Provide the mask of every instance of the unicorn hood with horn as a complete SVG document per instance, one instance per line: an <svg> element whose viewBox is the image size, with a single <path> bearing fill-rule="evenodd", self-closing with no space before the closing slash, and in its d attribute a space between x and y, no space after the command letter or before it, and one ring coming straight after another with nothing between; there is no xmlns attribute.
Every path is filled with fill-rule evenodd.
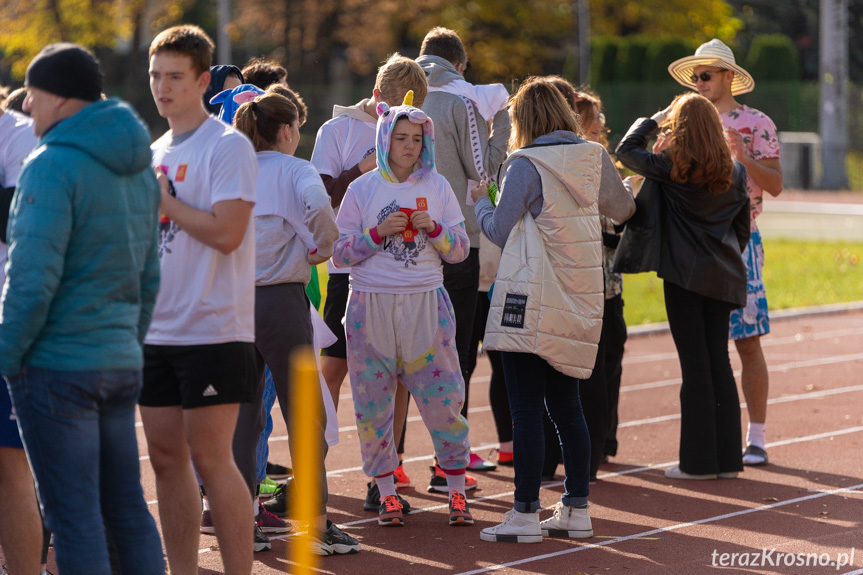
<svg viewBox="0 0 863 575"><path fill-rule="evenodd" d="M403 104L391 108L384 102L377 104L378 118L376 132L376 142L377 162L381 175L389 182L396 183L400 182L391 171L388 161L391 135L397 121L403 117L407 118L411 123L423 125L423 132L421 153L412 173L406 181L416 181L435 170L434 157L434 130L432 120L420 109L412 106L413 98L413 91L408 91L405 96Z"/></svg>

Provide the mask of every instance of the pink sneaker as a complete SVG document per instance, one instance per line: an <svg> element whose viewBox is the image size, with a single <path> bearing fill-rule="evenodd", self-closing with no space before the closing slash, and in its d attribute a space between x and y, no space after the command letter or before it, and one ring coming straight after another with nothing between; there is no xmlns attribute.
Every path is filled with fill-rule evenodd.
<svg viewBox="0 0 863 575"><path fill-rule="evenodd" d="M468 467L469 470L478 471L491 471L495 470L497 466L493 463L472 452L470 456Z"/></svg>
<svg viewBox="0 0 863 575"><path fill-rule="evenodd" d="M262 504L259 508L259 514L254 518L263 533L286 533L291 531L292 527L290 523L281 519L268 511Z"/></svg>

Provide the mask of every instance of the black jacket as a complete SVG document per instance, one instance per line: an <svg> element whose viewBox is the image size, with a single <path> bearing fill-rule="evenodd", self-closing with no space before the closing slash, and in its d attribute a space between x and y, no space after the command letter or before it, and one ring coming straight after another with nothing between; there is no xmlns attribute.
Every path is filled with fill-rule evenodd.
<svg viewBox="0 0 863 575"><path fill-rule="evenodd" d="M693 292L715 299L732 303L740 307L746 304L747 275L741 254L750 239L750 204L745 166L735 161L732 183L728 191L715 195L708 193L705 187L693 184L679 184L671 180L672 162L662 154L655 154L646 150L647 142L659 128L655 120L642 118L635 122L616 149L616 156L627 168L657 183L662 195L660 218L660 233L657 276Z"/></svg>

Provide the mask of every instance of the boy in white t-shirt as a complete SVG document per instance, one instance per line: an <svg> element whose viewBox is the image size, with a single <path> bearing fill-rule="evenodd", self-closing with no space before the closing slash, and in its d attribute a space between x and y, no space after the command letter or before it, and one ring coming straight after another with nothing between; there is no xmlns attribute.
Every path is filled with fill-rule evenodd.
<svg viewBox="0 0 863 575"><path fill-rule="evenodd" d="M355 180L349 187L337 218L341 236L334 246L333 262L340 267L351 267L351 293L346 314L347 360L365 474L375 478L380 491L379 525L404 525L403 507L396 496L393 472L399 464L393 431L393 398L399 380L410 391L430 432L438 460L445 474L450 497L450 525L473 525L465 497L465 472L470 452L467 421L458 413L464 400L464 387L455 346L455 317L443 283L442 261L459 262L465 258L469 244L460 207L446 179L434 170L433 124L421 110L410 105L413 96L409 91L403 106L379 104L376 147L378 168Z"/></svg>
<svg viewBox="0 0 863 575"><path fill-rule="evenodd" d="M225 569L229 573L250 573L252 561L252 500L232 455L232 441L240 403L251 401L255 383L254 312L255 248L251 222L257 166L253 147L244 135L207 114L201 98L208 85L213 43L199 27L179 26L161 32L150 45L150 85L159 114L168 119L170 130L152 145L153 160L162 188L160 231L161 286L145 343L144 385L140 400L143 424L156 477L163 536L171 572L197 573L201 502L190 456L206 490Z"/></svg>

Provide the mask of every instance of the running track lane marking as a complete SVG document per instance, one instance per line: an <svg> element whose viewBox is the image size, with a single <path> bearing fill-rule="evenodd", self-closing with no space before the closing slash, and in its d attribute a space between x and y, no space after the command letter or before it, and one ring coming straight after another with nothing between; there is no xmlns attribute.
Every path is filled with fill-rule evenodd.
<svg viewBox="0 0 863 575"><path fill-rule="evenodd" d="M562 551L540 555L507 563L494 565L484 568L460 573L457 575L476 575L546 559L558 557L594 548L602 547L635 539L678 530L698 525L716 522L735 517L768 510L827 496L859 490L863 487L863 483L853 486L825 491L785 501L737 511L694 521L651 530L602 542L589 544ZM854 573L861 573L862 570Z"/></svg>
<svg viewBox="0 0 863 575"><path fill-rule="evenodd" d="M843 328L841 329L812 333L810 332L802 332L789 336L776 336L766 339L761 342L762 347L774 347L789 344L801 344L813 341L842 337L863 335L863 329L859 328ZM630 357L624 356L623 365L651 362L677 358L679 354L675 351L673 352L663 352L638 355ZM728 350L735 351L734 346L730 344ZM488 380L488 376L484 379Z"/></svg>
<svg viewBox="0 0 863 575"><path fill-rule="evenodd" d="M768 400L768 405L805 399L809 399L859 391L863 391L863 385L854 386L809 392L802 394L787 396L782 396ZM672 415L661 416L640 420L636 420L619 424L619 427L628 427L680 418L680 413ZM673 381L669 380L660 382L644 385L654 387L680 384L682 380L678 379ZM469 413L475 413L491 411L489 406L468 409ZM339 433L356 431L356 424L339 428ZM422 421L422 417L417 415L407 418L408 422ZM288 436L271 437L269 441L286 441ZM746 402L741 402L741 409L746 408ZM622 386L621 392L631 390ZM863 359L863 354L854 354L860 356L859 359ZM735 376L741 375L735 371Z"/></svg>
<svg viewBox="0 0 863 575"><path fill-rule="evenodd" d="M774 442L767 444L765 448L769 448L796 443L800 443L863 431L863 426L851 428ZM648 465L616 472L601 474L599 478L604 479L658 469L667 468L680 462L676 460L668 462ZM498 499L514 495L514 491L511 491L468 500L472 503ZM411 514L448 508L448 503L423 508L411 509ZM345 523L347 527L377 521L377 516ZM545 482L540 488L546 489L563 486L563 482Z"/></svg>
<svg viewBox="0 0 863 575"><path fill-rule="evenodd" d="M795 369L820 366L854 361L863 360L863 353L859 353L840 356L832 356L820 359L804 360L776 365L767 367L769 372L787 371L791 369ZM681 379L679 378L626 386L621 386L620 392L640 391L681 384ZM739 377L741 373L740 370L734 370L734 376Z"/></svg>
<svg viewBox="0 0 863 575"><path fill-rule="evenodd" d="M769 372L820 366L859 360L863 359L863 353L840 356L831 356L827 358L804 360L776 365L767 367ZM640 391L681 384L681 379L677 378L640 384L621 386L620 392ZM664 354L652 354L644 358L644 362L660 360L665 356L671 358L679 355L675 352ZM491 379L487 376L470 380L474 383L482 383L487 382ZM338 429L340 433L348 431L355 430L355 426L347 426ZM340 401L352 398L350 394L340 396ZM475 408L479 411L489 411L491 407L487 406L482 408ZM415 416L408 421L420 421L420 416ZM143 427L142 421L137 421L135 427ZM735 377L740 377L740 370L734 372ZM472 414L474 409L469 410Z"/></svg>
<svg viewBox="0 0 863 575"><path fill-rule="evenodd" d="M807 399L811 399L852 392L863 391L863 385L858 385L821 391L811 392L796 395L784 396L768 400L767 404L771 405L790 402ZM680 419L681 413L667 415L638 420L623 422L618 425L619 428L635 427L642 425ZM741 402L741 410L747 406L746 402Z"/></svg>
<svg viewBox="0 0 863 575"><path fill-rule="evenodd" d="M863 391L863 385L840 388L812 392L790 396L779 397L768 400L768 405L791 402L799 400L810 399L860 391ZM627 428L679 419L682 416L678 413L668 415L624 422L619 423L619 428ZM360 466L327 472L327 476L338 476L347 472L361 470ZM495 448L498 443L488 443L472 447L476 451ZM428 460L432 456L418 456L404 460L408 462ZM491 407L469 408L469 413L489 411ZM286 441L288 436L271 437L269 441ZM419 416L408 417L409 422L422 420ZM139 461L149 460L149 455L139 456ZM350 426L339 430L356 430L355 426ZM744 401L741 405L742 410L746 404Z"/></svg>
<svg viewBox="0 0 863 575"><path fill-rule="evenodd" d="M768 443L766 449L795 443L800 443L863 431L863 426L851 428L817 434ZM621 476L668 467L680 462L676 460L673 461L639 467L616 472L600 474L599 478L604 479ZM600 546L632 539L647 537L664 529L656 530L615 539L592 546ZM514 495L514 490L469 500L472 503L498 499ZM449 503L420 508L413 508L408 515L447 508ZM377 517L372 517L339 524L341 526L355 526L377 521ZM547 489L562 486L564 482L546 482L540 488ZM270 537L271 540L284 540L295 535L295 533ZM748 512L768 508L772 506L763 506L759 508L752 508L744 512ZM862 485L842 489L851 490L863 487ZM210 548L200 549L199 553L209 552ZM793 501L785 501L773 506L788 504ZM494 567L497 569L511 565L511 564ZM827 492L819 492L814 496L820 496ZM157 501L149 501L148 505L157 503ZM863 575L863 569L859 573ZM479 573L484 571L470 572ZM737 515L743 512L736 512ZM795 499L799 501L803 499Z"/></svg>

